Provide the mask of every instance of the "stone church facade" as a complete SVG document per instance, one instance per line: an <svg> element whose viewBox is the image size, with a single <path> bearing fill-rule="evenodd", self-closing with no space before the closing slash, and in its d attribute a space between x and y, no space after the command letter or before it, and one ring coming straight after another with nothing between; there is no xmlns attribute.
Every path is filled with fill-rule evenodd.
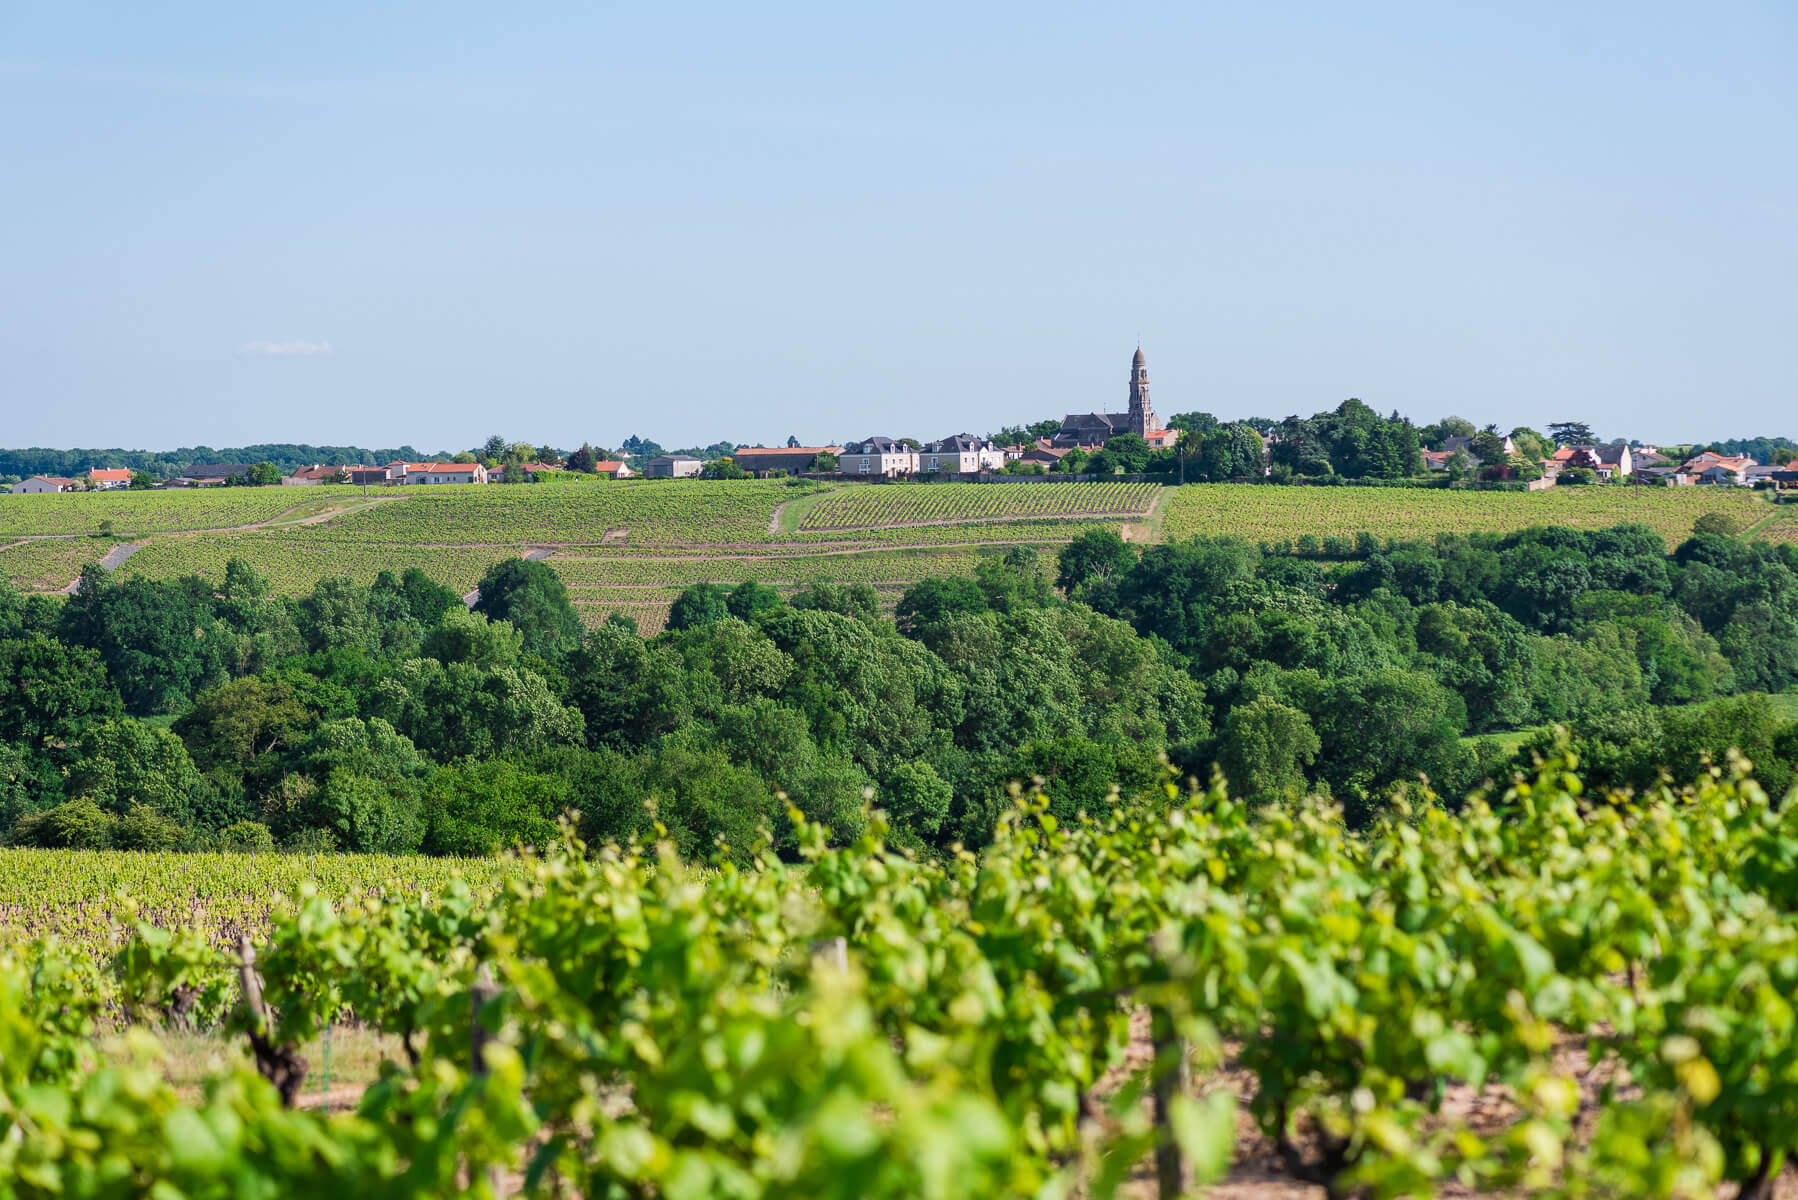
<svg viewBox="0 0 1798 1200"><path fill-rule="evenodd" d="M1159 420L1151 406L1145 356L1140 347L1135 351L1130 372L1127 411L1123 413L1097 412L1065 415L1061 428L1052 436L1051 445L1057 448L1100 445L1111 437L1133 432L1154 445L1162 431Z"/></svg>

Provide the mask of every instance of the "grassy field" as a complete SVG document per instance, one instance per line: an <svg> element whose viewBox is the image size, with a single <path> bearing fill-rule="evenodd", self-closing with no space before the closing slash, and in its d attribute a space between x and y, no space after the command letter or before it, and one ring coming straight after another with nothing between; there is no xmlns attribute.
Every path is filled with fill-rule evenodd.
<svg viewBox="0 0 1798 1200"><path fill-rule="evenodd" d="M1177 489L1163 527L1167 539L1227 535L1268 542L1298 538L1304 534L1348 536L1364 531L1383 538L1429 538L1438 533L1504 532L1549 525L1596 529L1634 521L1656 530L1672 547L1690 535L1694 520L1708 512L1727 512L1744 525L1766 515L1766 501L1748 490L1731 488L1563 488L1531 493L1381 488L1274 487L1248 484L1204 484Z"/></svg>

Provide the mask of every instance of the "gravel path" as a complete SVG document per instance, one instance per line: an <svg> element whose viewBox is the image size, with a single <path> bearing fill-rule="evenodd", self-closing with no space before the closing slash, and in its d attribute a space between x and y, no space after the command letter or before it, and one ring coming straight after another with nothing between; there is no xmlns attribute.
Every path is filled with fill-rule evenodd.
<svg viewBox="0 0 1798 1200"><path fill-rule="evenodd" d="M113 546L99 561L97 565L107 572L112 572L140 550L144 548L141 544L127 543ZM61 594L74 595L80 581L78 577L61 590Z"/></svg>

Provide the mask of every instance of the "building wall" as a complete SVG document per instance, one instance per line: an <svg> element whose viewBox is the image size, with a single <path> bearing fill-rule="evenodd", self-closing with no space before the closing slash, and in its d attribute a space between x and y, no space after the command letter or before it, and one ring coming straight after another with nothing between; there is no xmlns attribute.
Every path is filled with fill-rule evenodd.
<svg viewBox="0 0 1798 1200"><path fill-rule="evenodd" d="M920 455L912 452L889 454L845 454L839 458L840 473L847 475L877 475L892 476L902 474L916 473L920 468Z"/></svg>
<svg viewBox="0 0 1798 1200"><path fill-rule="evenodd" d="M57 485L49 483L40 479L28 479L12 486L11 491L15 494L48 494L61 492L63 489Z"/></svg>
<svg viewBox="0 0 1798 1200"><path fill-rule="evenodd" d="M407 484L442 484L459 483L464 484L485 482L485 478L479 472L470 471L453 473L441 472L414 472L408 475L406 480Z"/></svg>

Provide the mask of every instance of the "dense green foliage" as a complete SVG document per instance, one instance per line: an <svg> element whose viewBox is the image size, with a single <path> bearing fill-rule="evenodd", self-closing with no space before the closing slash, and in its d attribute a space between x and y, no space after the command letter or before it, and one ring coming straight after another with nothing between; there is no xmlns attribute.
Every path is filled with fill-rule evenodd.
<svg viewBox="0 0 1798 1200"><path fill-rule="evenodd" d="M922 850L985 844L1016 780L1047 779L1058 818L1108 809L1114 783L1127 791L1156 776L1162 759L1202 780L1218 765L1254 801L1328 794L1361 826L1422 779L1458 795L1529 760L1528 731L1568 724L1599 781L1642 788L1666 773L1689 782L1733 746L1750 756L1765 786L1782 793L1798 760L1794 722L1763 697L1798 685L1798 548L1696 534L1669 556L1647 528L1440 537L1434 543L1302 538L1280 552L1225 538L1134 548L1106 529L1079 534L1051 569L1026 545L974 556L970 573L913 583L888 617L867 584L694 584L674 601L668 631L647 641L623 618L584 631L564 583L546 563L507 559L486 574L472 610L421 572L382 573L370 587L328 577L302 597L278 597L255 571L231 561L219 581L117 579L90 569L66 603L0 594L0 816L18 844L71 847L281 845L394 853L472 854L549 840L555 818L572 808L592 841L632 836L659 820L685 854L745 856L765 825L790 853L789 806L852 840L870 798L893 814L895 840Z"/></svg>
<svg viewBox="0 0 1798 1200"><path fill-rule="evenodd" d="M1701 705L1734 692L1782 692L1798 683L1798 554L1789 548L1696 534L1668 557L1655 534L1640 526L1590 532L1564 529L1438 537L1434 542L1384 542L1366 537L1336 547L1303 538L1294 553L1269 553L1230 538L1154 546L1120 574L1116 539L1084 534L1064 552L1061 582L1071 593L1170 648L1204 689L1222 738L1205 761L1223 761L1257 798L1275 798L1307 785L1341 798L1353 817L1420 773L1453 794L1504 768L1497 742L1467 743L1462 736L1564 722L1612 739L1626 729L1636 748L1608 779L1644 786L1664 769L1689 782L1706 752L1717 760L1732 745L1752 752L1769 787L1783 793L1798 755L1793 723L1780 721L1763 699Z"/></svg>

